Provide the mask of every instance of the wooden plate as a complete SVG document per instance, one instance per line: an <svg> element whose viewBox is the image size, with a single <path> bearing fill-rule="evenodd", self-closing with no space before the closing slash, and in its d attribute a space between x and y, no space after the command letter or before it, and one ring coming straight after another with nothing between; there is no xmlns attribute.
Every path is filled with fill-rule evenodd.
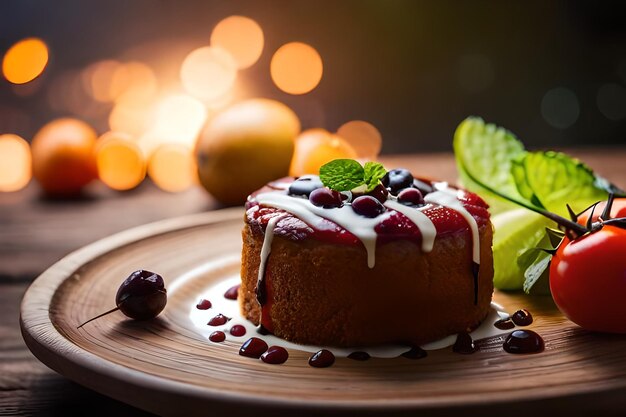
<svg viewBox="0 0 626 417"><path fill-rule="evenodd" d="M626 394L626 337L590 334L564 320L547 297L529 297L497 293L494 298L510 311L525 307L534 312L535 322L531 327L545 337L546 351L532 355L510 355L501 350L502 338L481 343L481 351L472 355L455 354L448 349L430 352L427 358L415 361L403 358L373 359L364 363L340 358L331 368L317 369L307 365L308 353L293 350L285 365L271 365L237 355L239 345L234 343L212 344L194 332L188 313L204 288L238 271L242 212L239 208L164 221L133 229L97 242L70 255L50 268L34 282L24 297L21 315L22 330L27 345L42 362L70 379L109 396L155 413L171 415L203 415L220 412L268 414L278 411L298 410L300 415L333 413L352 414L359 411L384 415L429 412L443 415L456 412L460 407L478 412L505 412L509 415L527 414L535 409L584 410L602 405L624 409ZM165 277L169 292L168 305L160 317L152 322L136 322L126 319L118 311L77 330L77 324L112 307L117 286L132 271L141 268L157 271Z"/></svg>

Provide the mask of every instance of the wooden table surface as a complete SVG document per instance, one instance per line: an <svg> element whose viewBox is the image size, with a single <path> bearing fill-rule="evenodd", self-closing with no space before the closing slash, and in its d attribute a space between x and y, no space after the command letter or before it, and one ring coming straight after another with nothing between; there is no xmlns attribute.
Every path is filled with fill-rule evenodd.
<svg viewBox="0 0 626 417"><path fill-rule="evenodd" d="M76 414L95 416L135 416L148 414L77 385L52 371L36 360L23 343L19 328L19 308L22 297L31 281L53 263L72 251L101 238L128 228L162 219L221 208L217 202L198 186L182 193L172 194L161 191L147 181L136 190L122 193L114 192L97 183L89 190L88 197L78 200L53 201L42 198L36 184L32 183L26 189L16 193L0 194L0 415L28 415L49 416ZM390 156L382 158L387 167L404 166L415 172L434 175L443 180L454 182L457 176L452 154L422 154L407 156ZM569 151L580 158L602 175L621 186L626 188L626 148L612 149L592 149ZM625 409L611 410L610 399L603 398L603 415L624 415Z"/></svg>

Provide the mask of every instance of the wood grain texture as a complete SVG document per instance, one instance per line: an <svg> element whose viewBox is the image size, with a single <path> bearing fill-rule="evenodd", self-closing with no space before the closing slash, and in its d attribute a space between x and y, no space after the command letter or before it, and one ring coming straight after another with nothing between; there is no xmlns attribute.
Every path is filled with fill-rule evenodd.
<svg viewBox="0 0 626 417"><path fill-rule="evenodd" d="M22 304L22 326L26 342L39 359L65 376L97 391L147 410L166 415L204 415L209 409L213 412L232 411L262 415L297 409L299 414L353 413L357 411L383 415L414 413L418 411L446 415L461 407L479 412L507 411L507 415L520 415L524 412L568 409L574 412L597 410L604 400L612 410L624 410L626 400L626 337L592 334L581 330L563 318L548 298L497 293L495 298L509 310L526 307L534 313L536 320L532 327L546 339L546 351L536 355L510 355L501 350L501 338L483 343L479 353L467 356L455 354L448 349L432 352L426 359L415 361L404 359L374 359L364 363L341 359L331 368L317 369L307 366L307 353L291 350L289 362L279 367L236 355L239 345L232 343L216 345L203 340L193 331L188 315L200 292L210 284L238 271L242 211L235 209L180 218L124 232L76 252L44 273L29 289ZM170 289L168 307L157 320L142 323L126 320L119 314L109 315L78 330L76 325L110 307L117 287L127 273L139 268L151 269L163 274ZM189 275L189 270L212 262L206 273Z"/></svg>

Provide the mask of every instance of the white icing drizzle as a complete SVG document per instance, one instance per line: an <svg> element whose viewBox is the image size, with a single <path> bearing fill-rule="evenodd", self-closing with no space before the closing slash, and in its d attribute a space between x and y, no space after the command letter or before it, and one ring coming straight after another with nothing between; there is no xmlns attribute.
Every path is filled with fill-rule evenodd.
<svg viewBox="0 0 626 417"><path fill-rule="evenodd" d="M375 253L377 234L374 229L377 225L388 218L393 213L387 212L375 218L369 218L356 214L348 204L340 208L324 208L315 206L307 199L294 197L284 194L276 192L260 193L255 197L259 204L284 210L294 215L312 227L316 228L325 219L329 220L339 225L357 237L363 244L367 252L368 264L368 268L373 268L375 264Z"/></svg>
<svg viewBox="0 0 626 417"><path fill-rule="evenodd" d="M270 219L267 224L263 243L260 256L260 263L258 272L257 285L257 289L261 285L265 272L267 259L271 251L271 244L273 239L275 226L285 215L279 215Z"/></svg>
<svg viewBox="0 0 626 417"><path fill-rule="evenodd" d="M473 216L467 211L457 196L457 191L447 187L447 183L436 183L434 187L438 190L428 194L424 198L425 202L437 204L457 211L467 222L470 228L472 236L472 256L473 260L476 264L480 264L480 237L477 223Z"/></svg>
<svg viewBox="0 0 626 417"><path fill-rule="evenodd" d="M417 226L422 236L422 251L429 252L433 249L435 239L437 235L437 231L433 223L428 216L418 209L399 203L396 201L389 199L383 204L387 207L401 213L405 216Z"/></svg>
<svg viewBox="0 0 626 417"><path fill-rule="evenodd" d="M432 250L437 233L435 226L428 216L419 208L407 206L397 202L393 198L389 198L384 204L389 210L375 218L369 218L356 214L349 205L345 205L340 208L324 208L313 205L308 199L289 196L281 192L268 192L259 194L254 197L260 205L281 209L290 213L314 228L319 228L322 219L327 219L339 225L357 237L363 244L366 249L369 269L375 266L375 254L377 234L374 228L390 217L394 210L404 215L418 227L422 236L422 250L427 253ZM433 183L435 190L424 197L425 202L442 206L455 210L468 222L472 235L472 257L475 264L480 264L480 244L478 226L476 220L465 208L457 196L457 191L449 188L446 182ZM267 235L267 230L264 242L264 250L266 245Z"/></svg>

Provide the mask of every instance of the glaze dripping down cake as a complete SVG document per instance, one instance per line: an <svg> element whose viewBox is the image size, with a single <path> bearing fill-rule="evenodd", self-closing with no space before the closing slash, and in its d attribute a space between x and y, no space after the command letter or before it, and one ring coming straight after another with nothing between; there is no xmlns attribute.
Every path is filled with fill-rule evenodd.
<svg viewBox="0 0 626 417"><path fill-rule="evenodd" d="M475 194L438 182L414 178L407 170L393 170L388 173L382 183L367 195L351 192L337 192L324 187L317 176L284 179L271 183L249 196L244 217L240 304L244 316L267 331L295 343L337 346L362 346L397 342L419 345L474 328L488 315L493 288L492 228L486 203Z"/></svg>

